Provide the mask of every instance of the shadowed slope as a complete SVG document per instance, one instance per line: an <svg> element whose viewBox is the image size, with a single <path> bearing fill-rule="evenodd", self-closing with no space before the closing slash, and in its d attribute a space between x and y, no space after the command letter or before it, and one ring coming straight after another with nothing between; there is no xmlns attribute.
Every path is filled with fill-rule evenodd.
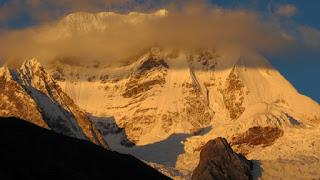
<svg viewBox="0 0 320 180"><path fill-rule="evenodd" d="M134 179L169 179L169 178L135 158L129 155L126 155L106 150L89 142L76 139L55 133L45 129L38 127L27 122L16 118L0 118L0 179L127 179L127 177Z"/></svg>

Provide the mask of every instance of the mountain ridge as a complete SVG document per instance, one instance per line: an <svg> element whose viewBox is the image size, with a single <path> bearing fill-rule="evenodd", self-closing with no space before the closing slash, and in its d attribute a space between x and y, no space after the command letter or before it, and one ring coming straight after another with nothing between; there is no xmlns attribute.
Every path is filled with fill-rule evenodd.
<svg viewBox="0 0 320 180"><path fill-rule="evenodd" d="M92 124L86 116L62 90L59 86L44 69L36 59L25 60L20 69L11 69L7 67L2 67L1 72L1 86L3 90L0 94L2 99L7 99L7 101L2 101L1 104L3 108L0 112L1 116L13 116L23 118L42 127L49 128L59 133L82 139L87 139L102 146L107 147L100 134L93 123ZM27 110L30 106L32 110Z"/></svg>

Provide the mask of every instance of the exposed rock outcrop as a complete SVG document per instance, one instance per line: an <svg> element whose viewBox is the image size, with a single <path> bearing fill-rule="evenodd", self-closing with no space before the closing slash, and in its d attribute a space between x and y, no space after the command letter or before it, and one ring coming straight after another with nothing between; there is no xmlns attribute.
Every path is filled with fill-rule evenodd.
<svg viewBox="0 0 320 180"><path fill-rule="evenodd" d="M245 180L252 179L250 172L251 166L251 162L249 161L243 156L234 152L233 151L227 141L223 138L218 138L208 142L202 149L200 155L200 161L197 167L194 171L192 175L192 180L210 180L214 179L219 180L235 180L233 179L241 180Z"/></svg>
<svg viewBox="0 0 320 180"><path fill-rule="evenodd" d="M231 145L235 148L237 152L241 152L242 154L246 154L251 150L249 149L259 145L260 145L264 147L272 145L276 140L282 136L283 136L283 132L284 131L279 128L275 127L257 127L259 126L250 128L245 132L241 134L234 136L232 139Z"/></svg>
<svg viewBox="0 0 320 180"><path fill-rule="evenodd" d="M227 78L226 81L226 87L222 92L223 98L226 108L229 112L229 114L230 118L234 120L239 118L244 111L245 111L245 107L243 106L245 94L244 93L245 86L244 84L239 77L236 70L236 66L234 66L231 72Z"/></svg>

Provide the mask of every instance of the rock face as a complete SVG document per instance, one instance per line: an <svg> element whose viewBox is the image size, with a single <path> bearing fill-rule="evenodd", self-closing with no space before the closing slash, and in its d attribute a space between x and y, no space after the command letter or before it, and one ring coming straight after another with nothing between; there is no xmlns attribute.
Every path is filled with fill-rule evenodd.
<svg viewBox="0 0 320 180"><path fill-rule="evenodd" d="M2 67L0 70L0 96L1 100L0 105L0 115L6 117L17 117L22 118L41 127L47 128L59 133L76 138L89 140L97 144L107 147L100 133L92 122L88 118L84 112L77 106L69 96L62 91L60 87L46 71L36 59L25 60L20 69L11 69L7 67Z"/></svg>
<svg viewBox="0 0 320 180"><path fill-rule="evenodd" d="M40 179L76 179L80 180L101 179L148 179L163 180L170 179L141 161L129 155L122 154L107 150L101 147L97 146L90 142L77 139L66 136L49 131L22 120L15 118L0 118L0 170L0 179L23 179L27 180Z"/></svg>
<svg viewBox="0 0 320 180"><path fill-rule="evenodd" d="M18 82L14 81L9 68L2 67L4 68L0 68L0 100L1 98L0 105L0 115L6 117L13 116L21 118L33 123L41 127L48 128L48 124L44 121L41 114L38 110L37 104L34 100L24 89Z"/></svg>
<svg viewBox="0 0 320 180"><path fill-rule="evenodd" d="M271 145L279 138L283 136L283 130L280 129L276 127L254 127L250 128L244 133L237 135L232 138L231 145L243 154L247 154L251 151L249 150L255 147L253 146L259 146L266 147Z"/></svg>
<svg viewBox="0 0 320 180"><path fill-rule="evenodd" d="M202 149L200 155L200 161L197 167L194 171L192 175L192 180L235 180L233 179L241 180L245 180L252 179L250 172L251 166L251 162L249 161L243 156L234 152L233 151L230 146L224 138L219 138L209 141Z"/></svg>

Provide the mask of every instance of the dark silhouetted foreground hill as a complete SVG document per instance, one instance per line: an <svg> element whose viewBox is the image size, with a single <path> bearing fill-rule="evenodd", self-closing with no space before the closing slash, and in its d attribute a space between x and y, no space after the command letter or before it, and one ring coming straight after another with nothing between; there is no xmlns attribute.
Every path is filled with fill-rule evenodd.
<svg viewBox="0 0 320 180"><path fill-rule="evenodd" d="M41 128L22 120L15 118L0 118L0 180L11 179L71 179L86 179L90 180L99 179L153 179L170 179L156 170L130 155L126 155L106 150L90 142L76 139L55 133L46 129Z"/></svg>

